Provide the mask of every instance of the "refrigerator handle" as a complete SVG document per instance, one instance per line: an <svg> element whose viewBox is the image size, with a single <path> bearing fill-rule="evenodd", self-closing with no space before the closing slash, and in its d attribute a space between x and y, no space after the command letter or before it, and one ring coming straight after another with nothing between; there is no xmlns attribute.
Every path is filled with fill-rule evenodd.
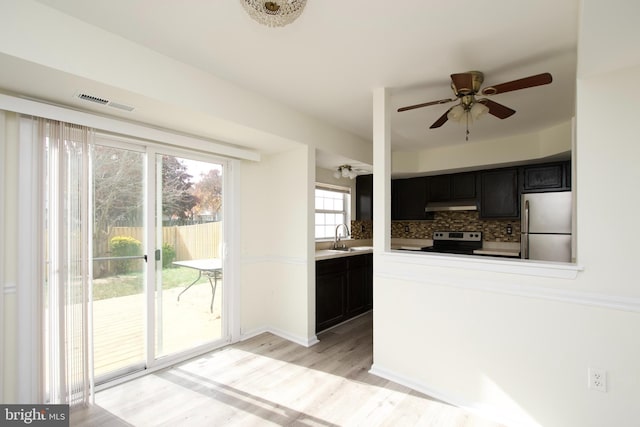
<svg viewBox="0 0 640 427"><path fill-rule="evenodd" d="M529 211L530 207L529 204L529 200L525 200L524 209L524 215L523 233L521 237L523 241L521 243L523 252L522 257L524 259L529 259Z"/></svg>

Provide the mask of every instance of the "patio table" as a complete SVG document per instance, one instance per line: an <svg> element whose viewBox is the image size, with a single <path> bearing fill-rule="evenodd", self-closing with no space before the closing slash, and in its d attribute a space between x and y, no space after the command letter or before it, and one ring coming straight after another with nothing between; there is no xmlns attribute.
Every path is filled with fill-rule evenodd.
<svg viewBox="0 0 640 427"><path fill-rule="evenodd" d="M210 259L198 259L172 262L172 264L197 270L198 274L197 278L183 290L178 295L177 300L179 301L182 294L199 281L203 274L208 278L212 291L212 295L210 307L210 311L213 312L213 304L217 287L218 279L222 279L222 264L220 259L216 258L212 258Z"/></svg>

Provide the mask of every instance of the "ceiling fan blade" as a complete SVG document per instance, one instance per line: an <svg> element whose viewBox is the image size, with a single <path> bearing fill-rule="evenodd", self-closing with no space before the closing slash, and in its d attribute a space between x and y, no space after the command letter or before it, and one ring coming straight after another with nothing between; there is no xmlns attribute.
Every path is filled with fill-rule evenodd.
<svg viewBox="0 0 640 427"><path fill-rule="evenodd" d="M472 73L458 73L456 74L452 74L450 75L454 92L457 96L460 93L464 94L468 94L473 92L473 77Z"/></svg>
<svg viewBox="0 0 640 427"><path fill-rule="evenodd" d="M499 94L512 91L548 84L552 82L552 77L550 73L544 73L536 75L512 81L492 86L487 87L482 90L482 95L490 95Z"/></svg>
<svg viewBox="0 0 640 427"><path fill-rule="evenodd" d="M501 119L507 118L513 115L516 111L512 109L494 101L487 99L481 99L476 101L483 104L489 108L489 113Z"/></svg>
<svg viewBox="0 0 640 427"><path fill-rule="evenodd" d="M400 108L396 111L401 112L424 107L433 105L442 104L454 101L457 99L453 98L451 99L443 99L435 101L428 102Z"/></svg>
<svg viewBox="0 0 640 427"><path fill-rule="evenodd" d="M438 118L430 127L430 129L438 128L442 126L448 119L448 114L451 109L450 107L440 118Z"/></svg>

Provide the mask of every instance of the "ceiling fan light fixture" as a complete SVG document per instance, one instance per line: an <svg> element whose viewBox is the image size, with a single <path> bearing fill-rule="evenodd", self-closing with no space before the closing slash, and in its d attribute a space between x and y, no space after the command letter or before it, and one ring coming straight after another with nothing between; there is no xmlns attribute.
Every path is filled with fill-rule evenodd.
<svg viewBox="0 0 640 427"><path fill-rule="evenodd" d="M485 105L484 104L479 102L475 102L471 108L470 111L471 117L472 115L473 120L477 120L482 117L489 112L489 108Z"/></svg>
<svg viewBox="0 0 640 427"><path fill-rule="evenodd" d="M333 177L337 179L342 178L346 178L353 179L357 177L359 175L357 171L352 168L352 166L348 165L343 165L338 167L336 171L333 173Z"/></svg>
<svg viewBox="0 0 640 427"><path fill-rule="evenodd" d="M448 113L447 116L448 119L453 121L460 122L465 114L465 110L463 106L460 104L451 108Z"/></svg>
<svg viewBox="0 0 640 427"><path fill-rule="evenodd" d="M271 1L257 0L240 0L250 17L259 23L271 27L283 27L295 21L301 14L306 4L306 0L275 0Z"/></svg>

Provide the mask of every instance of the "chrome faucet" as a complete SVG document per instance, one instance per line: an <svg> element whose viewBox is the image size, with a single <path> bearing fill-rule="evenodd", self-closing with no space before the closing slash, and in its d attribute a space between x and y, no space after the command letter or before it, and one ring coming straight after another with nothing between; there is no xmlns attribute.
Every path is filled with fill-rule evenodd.
<svg viewBox="0 0 640 427"><path fill-rule="evenodd" d="M340 245L340 238L338 233L339 229L341 226L345 228L346 233L344 237L346 237L350 235L349 230L346 224L340 224L336 226L335 232L335 236L334 240L333 249L344 249L346 248L346 244L344 244Z"/></svg>

